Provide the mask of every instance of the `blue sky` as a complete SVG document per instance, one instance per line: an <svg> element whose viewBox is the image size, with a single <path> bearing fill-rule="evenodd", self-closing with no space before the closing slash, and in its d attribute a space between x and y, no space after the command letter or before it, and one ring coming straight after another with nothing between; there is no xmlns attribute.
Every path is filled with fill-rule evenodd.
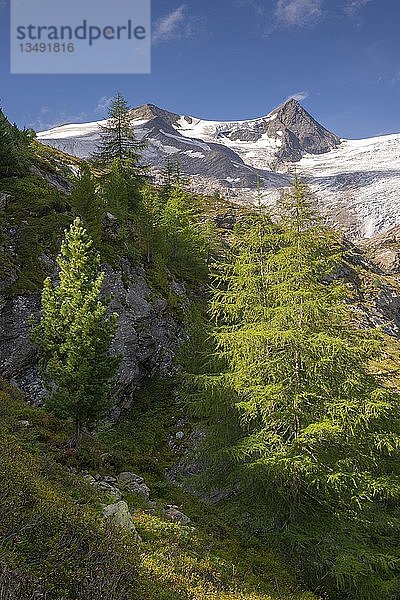
<svg viewBox="0 0 400 600"><path fill-rule="evenodd" d="M400 131L400 0L186 0L152 0L153 26L152 73L148 75L9 75L8 0L0 0L0 101L9 118L22 126L32 126L39 130L61 123L91 121L104 117L108 100L116 90L121 90L132 106L150 102L173 111L216 120L244 119L264 115L290 96L298 97L305 108L327 127L344 137L358 138Z"/></svg>

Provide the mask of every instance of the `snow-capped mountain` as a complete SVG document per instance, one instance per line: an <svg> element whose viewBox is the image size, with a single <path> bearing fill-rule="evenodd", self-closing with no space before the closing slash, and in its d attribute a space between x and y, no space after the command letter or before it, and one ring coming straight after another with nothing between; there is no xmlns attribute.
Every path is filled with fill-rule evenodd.
<svg viewBox="0 0 400 600"><path fill-rule="evenodd" d="M144 159L156 172L162 170L169 160L179 161L182 171L191 177L193 187L209 194L218 190L232 199L245 202L254 199L257 180L261 183L265 196L265 202L272 205L281 191L289 185L291 171L295 163L297 172L309 181L321 200L321 209L332 223L344 227L353 238L367 237L400 223L400 134L362 140L343 140L323 127L295 100L290 99L263 118L234 122L210 121L170 112L149 104L132 109L133 123L137 137L147 141ZM90 157L98 146L100 122L63 125L38 134L38 138L44 143L76 156L84 158Z"/></svg>

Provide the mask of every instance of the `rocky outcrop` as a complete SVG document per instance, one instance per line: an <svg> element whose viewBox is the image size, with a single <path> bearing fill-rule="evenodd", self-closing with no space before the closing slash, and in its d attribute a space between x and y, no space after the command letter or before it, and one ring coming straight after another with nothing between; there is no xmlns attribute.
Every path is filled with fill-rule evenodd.
<svg viewBox="0 0 400 600"><path fill-rule="evenodd" d="M114 393L120 401L113 411L113 418L117 418L123 408L130 405L132 393L140 387L146 378L154 375L169 376L173 374L175 369L173 362L175 350L184 339L180 324L169 307L166 299L152 290L143 267L134 267L126 260L119 271L106 265L104 269L106 273L104 288L105 295L112 295L111 311L119 313L118 325L112 349L115 354L122 354L123 358L115 382ZM28 401L36 405L41 404L46 392L37 370L37 358L35 348L30 340L28 323L30 315L38 315L40 304L39 294L28 294L20 296L9 295L6 285L0 293L0 375L14 383L26 393ZM187 301L184 286L170 278L171 293L175 294L183 305Z"/></svg>
<svg viewBox="0 0 400 600"><path fill-rule="evenodd" d="M255 121L251 127L246 122L246 127L240 128L235 127L233 131L223 134L233 141L257 142L264 136L278 141L278 147L274 155L278 161L286 161L295 162L300 160L306 153L315 154L321 154L329 151L340 144L340 138L322 126L294 99L290 99L271 113L266 117Z"/></svg>
<svg viewBox="0 0 400 600"><path fill-rule="evenodd" d="M391 275L400 273L400 226L396 226L390 230L372 237L368 240L363 241L360 245L366 252L372 260L384 274Z"/></svg>
<svg viewBox="0 0 400 600"><path fill-rule="evenodd" d="M124 472L119 474L118 479L118 484L120 488L124 491L142 496L147 502L150 497L150 488L146 484L143 478L133 473L129 472Z"/></svg>
<svg viewBox="0 0 400 600"><path fill-rule="evenodd" d="M188 525L191 523L191 519L181 511L180 511L178 506L174 505L166 505L165 510L165 514L167 518L171 521L184 525Z"/></svg>

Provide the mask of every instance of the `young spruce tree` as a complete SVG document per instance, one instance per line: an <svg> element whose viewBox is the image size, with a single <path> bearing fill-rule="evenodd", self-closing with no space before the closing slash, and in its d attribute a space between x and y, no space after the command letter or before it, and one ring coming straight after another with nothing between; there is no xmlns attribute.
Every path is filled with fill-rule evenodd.
<svg viewBox="0 0 400 600"><path fill-rule="evenodd" d="M41 369L51 392L46 404L47 408L60 416L73 419L78 437L82 426L90 426L101 416L109 405L110 380L114 376L120 358L111 356L109 352L116 326L117 315L107 316L108 302L100 293L105 273L99 273L99 254L93 250L93 243L77 217L67 233L57 260L60 269L58 285L54 285L49 278L45 280L42 296L42 308L40 320L32 329L32 337L39 351Z"/></svg>
<svg viewBox="0 0 400 600"><path fill-rule="evenodd" d="M252 498L246 506L257 530L276 534L295 549L311 579L322 580L327 589L339 589L346 599L392 599L400 588L400 555L396 541L400 525L400 395L385 388L369 371L370 360L380 354L377 334L355 328L353 315L346 304L348 289L335 277L341 256L336 235L321 225L314 210L313 200L307 187L296 178L292 192L284 198L279 226L272 226L267 217L259 214L238 230L229 260L218 269L211 305L211 315L216 325L213 331L217 359L225 365L223 372L200 374L191 379L196 409L210 424L205 450L210 472L242 489L242 498Z"/></svg>

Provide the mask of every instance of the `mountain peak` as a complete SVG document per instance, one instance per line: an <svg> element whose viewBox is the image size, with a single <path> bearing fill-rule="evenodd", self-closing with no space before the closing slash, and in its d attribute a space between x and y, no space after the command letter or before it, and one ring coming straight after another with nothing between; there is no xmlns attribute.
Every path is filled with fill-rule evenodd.
<svg viewBox="0 0 400 600"><path fill-rule="evenodd" d="M283 102L282 107L289 105L290 106L298 106L302 108L301 104L300 103L297 99L292 97L293 98L288 98L287 100Z"/></svg>
<svg viewBox="0 0 400 600"><path fill-rule="evenodd" d="M278 157L285 160L299 161L305 153L316 154L321 154L337 147L340 143L340 138L331 132L314 119L295 98L290 98L272 112L270 116L275 118L268 123L268 132L272 137L280 135L283 143Z"/></svg>
<svg viewBox="0 0 400 600"><path fill-rule="evenodd" d="M169 123L174 124L181 116L177 114L160 108L153 104L147 103L134 108L131 111L133 118L143 120L150 120L158 117L163 119Z"/></svg>

